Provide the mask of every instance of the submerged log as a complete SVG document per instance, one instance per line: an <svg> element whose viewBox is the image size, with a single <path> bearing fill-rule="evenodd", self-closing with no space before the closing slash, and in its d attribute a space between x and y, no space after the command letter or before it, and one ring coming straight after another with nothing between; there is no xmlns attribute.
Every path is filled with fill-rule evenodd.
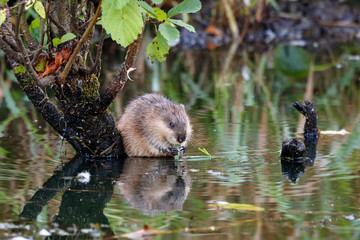
<svg viewBox="0 0 360 240"><path fill-rule="evenodd" d="M290 180L295 183L297 179L301 177L304 173L306 166L313 166L316 155L316 151L317 141L319 136L319 132L317 128L317 115L315 109L314 103L305 100L303 104L297 102L292 105L302 114L306 119L304 126L304 143L297 138L287 139L282 142L281 158L282 170L283 174Z"/></svg>

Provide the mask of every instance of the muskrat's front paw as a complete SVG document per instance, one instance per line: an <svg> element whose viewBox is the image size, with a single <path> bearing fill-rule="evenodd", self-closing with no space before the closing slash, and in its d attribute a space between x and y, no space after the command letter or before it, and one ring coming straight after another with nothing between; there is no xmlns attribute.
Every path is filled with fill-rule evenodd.
<svg viewBox="0 0 360 240"><path fill-rule="evenodd" d="M181 155L185 153L186 149L186 147L185 146L181 146L179 150L179 151Z"/></svg>
<svg viewBox="0 0 360 240"><path fill-rule="evenodd" d="M179 151L177 148L169 148L168 150L168 154L169 153L173 155L178 155Z"/></svg>

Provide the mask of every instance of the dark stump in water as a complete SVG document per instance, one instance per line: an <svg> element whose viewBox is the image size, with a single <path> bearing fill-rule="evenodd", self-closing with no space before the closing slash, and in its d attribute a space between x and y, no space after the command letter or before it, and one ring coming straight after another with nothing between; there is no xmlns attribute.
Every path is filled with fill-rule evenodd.
<svg viewBox="0 0 360 240"><path fill-rule="evenodd" d="M300 112L300 113L306 117L306 121L304 127L304 143L297 138L287 139L282 143L281 159L282 169L282 173L290 180L295 183L297 179L303 175L306 166L313 166L316 155L316 147L319 134L317 127L317 115L315 110L314 103L305 100L304 105L297 102L292 105Z"/></svg>
<svg viewBox="0 0 360 240"><path fill-rule="evenodd" d="M299 159L299 158L302 159L305 153L305 146L303 142L302 142L297 138L294 138L290 139L286 139L282 144L282 149L281 156L282 158Z"/></svg>

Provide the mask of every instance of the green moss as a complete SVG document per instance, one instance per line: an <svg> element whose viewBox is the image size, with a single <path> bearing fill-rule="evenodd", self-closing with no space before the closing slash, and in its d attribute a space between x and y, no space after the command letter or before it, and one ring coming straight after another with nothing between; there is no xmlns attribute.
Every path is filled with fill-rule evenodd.
<svg viewBox="0 0 360 240"><path fill-rule="evenodd" d="M26 75L18 75L17 78L20 84L24 90L33 88L34 82L34 78L33 80L29 74L24 74Z"/></svg>
<svg viewBox="0 0 360 240"><path fill-rule="evenodd" d="M83 91L84 95L88 100L93 101L99 97L99 88L100 84L97 77L93 74L92 74L85 80L84 81Z"/></svg>

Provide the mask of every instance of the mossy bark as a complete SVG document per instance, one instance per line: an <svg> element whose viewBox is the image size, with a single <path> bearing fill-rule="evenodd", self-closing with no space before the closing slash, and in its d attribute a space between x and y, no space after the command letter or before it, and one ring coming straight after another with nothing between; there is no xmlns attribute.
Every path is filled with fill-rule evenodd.
<svg viewBox="0 0 360 240"><path fill-rule="evenodd" d="M58 104L56 105L49 99L43 90L35 84L29 75L17 75L20 84L37 110L52 127L64 138L81 154L95 156L118 156L123 154L123 149L120 134L116 127L115 121L110 111L96 112L92 111L91 107L93 102L99 98L99 84L97 78L93 75L77 73L77 75L68 75L68 84L62 85L54 85L53 88L57 99Z"/></svg>
<svg viewBox="0 0 360 240"><path fill-rule="evenodd" d="M95 59L88 56L89 51L95 30L95 25L101 13L101 1L95 3L91 0L86 6L86 10L83 14L83 20L78 16L82 13L83 1L45 1L46 15L46 30L44 26L44 20L41 29L41 41L37 44L31 36L19 30L28 30L27 21L21 21L25 16L25 2L20 2L16 9L5 5L9 10L8 15L0 28L0 47L6 54L12 69L22 66L26 67L26 72L17 75L18 82L25 92L37 110L51 126L81 154L99 157L118 156L124 154L121 138L114 119L108 108L111 103L127 81L127 72L134 64L143 34L139 35L137 40L128 47L125 60L107 88L101 93L99 92L100 84L96 75L100 70L102 44L106 33L101 31L100 38ZM76 33L76 38L54 48L51 43L51 37L60 37L69 32ZM45 74L36 71L36 63L44 57L48 66L55 62L53 71L48 71L46 77L41 77ZM45 92L51 88L55 96L49 98ZM10 21L10 15L17 11L15 23ZM45 34L50 44L43 46ZM55 9L70 9L70 11L51 11ZM56 65L56 60L62 62Z"/></svg>

